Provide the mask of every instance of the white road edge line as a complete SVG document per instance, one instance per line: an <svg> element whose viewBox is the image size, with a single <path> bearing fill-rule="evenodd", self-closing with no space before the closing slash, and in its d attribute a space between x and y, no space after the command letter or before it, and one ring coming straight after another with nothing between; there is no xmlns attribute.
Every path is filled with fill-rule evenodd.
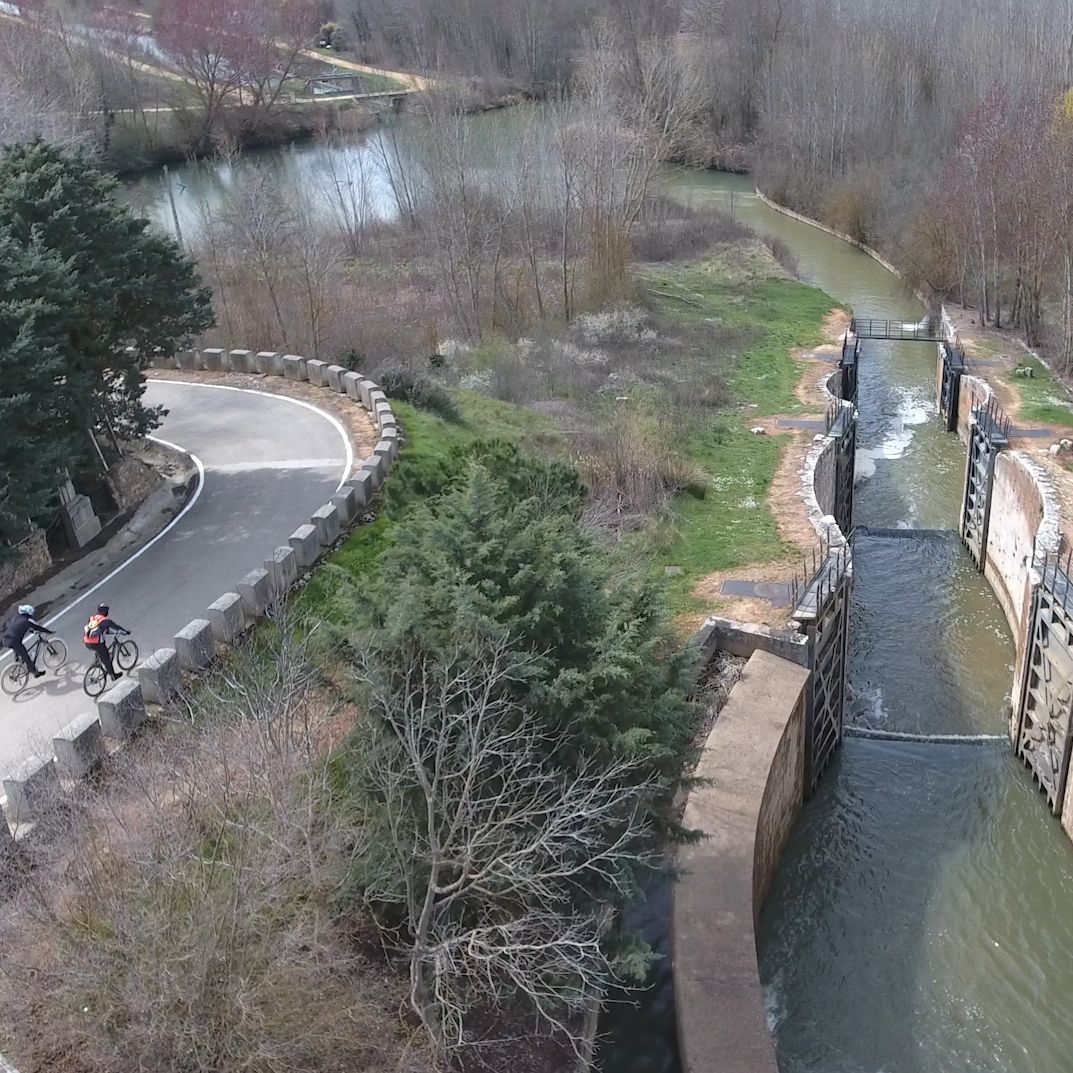
<svg viewBox="0 0 1073 1073"><path fill-rule="evenodd" d="M155 537L117 567L102 580L44 622L44 626L50 626L110 581L152 547L177 525L194 506L200 497L205 486L205 467L197 456L181 447L164 439L149 435L148 439L189 455L198 469L199 481L195 495L179 514ZM189 386L241 392L275 398L300 406L320 415L335 427L343 440L346 450L346 464L343 475L337 487L337 492L345 483L353 469L353 449L349 437L341 423L331 414L305 401L261 390L166 379L149 381L157 383L173 383ZM0 665L12 658L14 654L9 651L0 656Z"/></svg>
<svg viewBox="0 0 1073 1073"><path fill-rule="evenodd" d="M266 396L299 406L319 415L333 425L343 441L345 449L346 465L336 491L341 489L351 474L354 462L353 447L348 433L340 421L330 413L306 401L265 390L224 385L185 381L168 378L149 378L148 383L167 384L174 384Z"/></svg>

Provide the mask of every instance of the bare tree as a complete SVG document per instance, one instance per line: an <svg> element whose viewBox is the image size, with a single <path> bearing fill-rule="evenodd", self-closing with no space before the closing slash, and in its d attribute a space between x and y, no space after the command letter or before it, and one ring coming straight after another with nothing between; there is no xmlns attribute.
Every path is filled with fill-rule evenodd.
<svg viewBox="0 0 1073 1073"><path fill-rule="evenodd" d="M573 774L552 767L547 758L555 750L509 696L509 687L525 667L505 646L474 643L438 659L414 655L392 673L375 651L360 658L351 673L367 690L371 708L351 751L357 800L365 802L363 851L356 862L367 904L375 910L394 905L404 914L411 1003L443 1057L468 1042L466 1016L477 1009L514 1009L520 1001L578 1045L577 1015L616 978L602 941L607 911L599 900L630 895L633 870L646 858L647 825L642 807L654 792L626 760L603 766L583 759Z"/></svg>

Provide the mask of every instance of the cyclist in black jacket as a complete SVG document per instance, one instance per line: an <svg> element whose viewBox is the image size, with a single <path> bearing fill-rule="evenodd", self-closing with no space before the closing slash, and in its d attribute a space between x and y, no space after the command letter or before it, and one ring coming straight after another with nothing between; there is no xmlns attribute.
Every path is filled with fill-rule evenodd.
<svg viewBox="0 0 1073 1073"><path fill-rule="evenodd" d="M46 672L37 669L24 644L24 638L28 632L35 632L44 635L52 635L54 631L49 630L34 620L35 608L31 605L21 605L18 609L18 614L5 623L0 640L0 646L12 649L15 655L34 677L42 677Z"/></svg>

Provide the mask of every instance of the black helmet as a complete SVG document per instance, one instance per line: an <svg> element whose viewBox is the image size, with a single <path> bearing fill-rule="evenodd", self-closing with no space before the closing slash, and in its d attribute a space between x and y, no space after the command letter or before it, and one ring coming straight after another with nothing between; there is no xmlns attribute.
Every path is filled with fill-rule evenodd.
<svg viewBox="0 0 1073 1073"><path fill-rule="evenodd" d="M101 604L97 606L97 613L107 616L110 612L109 606L105 604Z"/></svg>

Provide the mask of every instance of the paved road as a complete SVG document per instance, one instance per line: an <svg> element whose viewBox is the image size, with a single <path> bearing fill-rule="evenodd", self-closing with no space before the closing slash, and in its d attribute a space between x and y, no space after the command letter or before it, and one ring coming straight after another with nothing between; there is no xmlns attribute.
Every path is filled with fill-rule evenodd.
<svg viewBox="0 0 1073 1073"><path fill-rule="evenodd" d="M152 381L145 396L150 405L165 405L170 412L155 436L190 452L205 468L197 497L159 538L118 569L113 576L46 620L67 643L70 654L67 666L37 681L13 699L0 694L0 774L8 772L29 753L49 749L52 735L93 704L81 689L87 663L81 641L81 628L98 602L110 603L115 620L132 630L143 656L170 642L175 633L258 565L319 507L327 502L348 473L352 461L347 436L334 419L308 405L278 396L198 384ZM0 665L5 667L11 653L5 653Z"/></svg>

